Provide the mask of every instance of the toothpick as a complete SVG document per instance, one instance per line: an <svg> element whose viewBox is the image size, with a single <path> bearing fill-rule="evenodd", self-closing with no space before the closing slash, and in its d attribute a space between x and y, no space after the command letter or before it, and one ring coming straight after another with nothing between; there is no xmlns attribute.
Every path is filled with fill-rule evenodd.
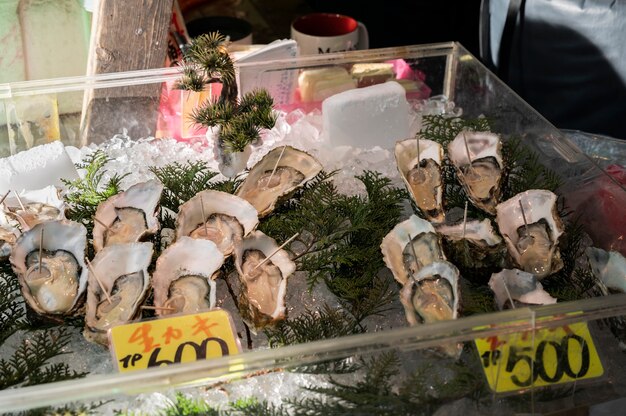
<svg viewBox="0 0 626 416"><path fill-rule="evenodd" d="M269 188L269 186L277 168L280 161L282 157L287 146L285 145L282 150L276 162L269 179L267 184Z"/></svg>
<svg viewBox="0 0 626 416"><path fill-rule="evenodd" d="M8 190L0 200L0 205L3 204L3 203L11 191L12 190Z"/></svg>
<svg viewBox="0 0 626 416"><path fill-rule="evenodd" d="M207 221L204 209L203 200L202 195L200 195L201 212L203 223L204 230L205 232L205 237L209 238L208 237L208 231L206 221Z"/></svg>
<svg viewBox="0 0 626 416"><path fill-rule="evenodd" d="M291 243L293 240L299 236L299 233L296 233L290 238L286 241L280 246L276 249L268 256L262 261L255 266L252 270L253 271L257 269L259 267L263 265L270 260L272 256L273 256L279 251L284 248L287 244Z"/></svg>
<svg viewBox="0 0 626 416"><path fill-rule="evenodd" d="M23 211L25 211L26 210L18 193L14 191L12 192L14 192L20 206Z"/></svg>
<svg viewBox="0 0 626 416"><path fill-rule="evenodd" d="M527 220L525 214L522 204L521 197L518 201L520 208L522 216L526 231L527 235L530 237Z"/></svg>
<svg viewBox="0 0 626 416"><path fill-rule="evenodd" d="M409 240L409 244L416 264L416 268L419 267L419 264L417 255L415 251L415 248L413 244L413 238L410 233L408 234ZM417 270L416 271L417 273Z"/></svg>
<svg viewBox="0 0 626 416"><path fill-rule="evenodd" d="M95 217L93 217L93 220L100 224L102 226L108 231L110 227L108 226L100 220L99 220Z"/></svg>
<svg viewBox="0 0 626 416"><path fill-rule="evenodd" d="M465 239L466 229L467 213L468 207L468 203L469 202L465 201L464 215L463 220L462 239Z"/></svg>
<svg viewBox="0 0 626 416"><path fill-rule="evenodd" d="M472 162L471 155L469 149L468 144L465 133L464 131L462 134L463 135L464 143L466 151L467 154L470 167Z"/></svg>
<svg viewBox="0 0 626 416"><path fill-rule="evenodd" d="M512 298L505 279L503 275L500 275L501 278L508 298L510 302L512 309L514 309L516 308L514 302Z"/></svg>
<svg viewBox="0 0 626 416"><path fill-rule="evenodd" d="M44 228L41 229L39 244L39 254L38 271L40 276L41 276L42 264L43 244Z"/></svg>
<svg viewBox="0 0 626 416"><path fill-rule="evenodd" d="M176 309L174 308L166 307L148 306L141 306L141 309L150 310L166 310L173 311Z"/></svg>
<svg viewBox="0 0 626 416"><path fill-rule="evenodd" d="M99 285L106 298L110 305L112 301L103 284L101 280L100 280L88 258L85 258L86 263L90 271Z"/></svg>
<svg viewBox="0 0 626 416"><path fill-rule="evenodd" d="M417 151L417 170L419 173L420 165L420 146L419 142L420 140L418 135L416 135Z"/></svg>

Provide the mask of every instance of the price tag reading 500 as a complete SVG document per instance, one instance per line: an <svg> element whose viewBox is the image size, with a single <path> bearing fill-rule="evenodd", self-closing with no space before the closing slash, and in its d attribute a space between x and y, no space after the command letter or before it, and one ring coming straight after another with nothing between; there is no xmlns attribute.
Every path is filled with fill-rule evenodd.
<svg viewBox="0 0 626 416"><path fill-rule="evenodd" d="M537 330L533 336L532 332L525 332L502 336L496 336L475 340L485 374L492 390L496 392L509 392L528 388L532 386L538 387L597 377L603 375L603 368L586 323L577 323L555 328Z"/></svg>
<svg viewBox="0 0 626 416"><path fill-rule="evenodd" d="M177 316L134 323L113 327L110 331L111 350L120 372L124 372L175 363L195 361L208 358L237 354L241 351L230 317L226 311L220 309L197 314Z"/></svg>

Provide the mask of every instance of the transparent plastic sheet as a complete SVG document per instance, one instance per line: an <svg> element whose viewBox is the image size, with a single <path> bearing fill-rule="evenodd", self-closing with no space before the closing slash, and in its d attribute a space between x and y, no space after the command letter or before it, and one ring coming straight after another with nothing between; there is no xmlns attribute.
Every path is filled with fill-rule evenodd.
<svg viewBox="0 0 626 416"><path fill-rule="evenodd" d="M83 380L30 387L0 392L0 409L7 410L29 409L75 401L90 401L105 398L134 395L144 392L213 384L229 380L233 383L245 383L248 377L264 372L323 364L329 361L350 357L374 355L383 351L396 350L400 354L420 353L438 345L457 342L469 342L477 337L506 334L537 329L537 318L572 312L583 312L573 317L553 317L540 324L557 326L563 323L589 321L617 317L625 314L626 299L623 294L528 310L524 309L478 316L412 328L396 329L269 350L259 350L237 356L190 364L178 365L125 375L114 374L90 376ZM545 120L488 71L459 44L414 46L306 57L295 60L254 63L247 66L259 72L259 82L264 85L285 71L297 72L304 69L384 61L401 58L426 74L426 82L434 95L442 94L452 99L467 117L492 116L496 130L504 134L521 137L526 145L539 154L541 162L554 170L564 181L562 193L574 205L574 195L569 191L577 189L591 193L582 201L589 200L599 188L589 186L599 179L614 185L614 180L564 135ZM19 131L19 120L5 123L6 112L20 98L97 90L103 96L119 97L145 85L162 86L173 81L180 75L174 68L129 73L21 83L0 86L0 117L2 146L8 144L3 135L7 131ZM150 117L163 115L157 106L142 112L128 110L126 119L103 119L101 124L110 124L120 132L135 123L140 127L128 133L131 138L156 131ZM60 127L64 143L80 146L89 142L80 127L81 114L74 113L70 118L62 113ZM617 211L612 214L588 214L600 223L589 224L589 230L607 228L622 216ZM622 359L614 349L604 355L609 361ZM610 191L623 198L626 192L618 186ZM609 338L607 326L599 330L605 340ZM574 208L584 215L584 202ZM595 244L603 244L600 234ZM476 327L496 325L485 330ZM531 388L526 394L535 395ZM388 148L391 143L380 143Z"/></svg>

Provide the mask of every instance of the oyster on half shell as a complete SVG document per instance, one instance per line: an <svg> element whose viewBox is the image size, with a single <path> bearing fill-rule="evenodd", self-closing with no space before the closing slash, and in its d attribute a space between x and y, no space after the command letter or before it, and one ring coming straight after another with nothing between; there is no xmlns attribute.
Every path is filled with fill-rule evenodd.
<svg viewBox="0 0 626 416"><path fill-rule="evenodd" d="M259 231L254 231L236 247L235 256L235 264L241 284L241 290L239 296L239 308L243 319L255 331L285 318L286 314L285 300L288 277L295 272L296 264L291 260L287 251L283 249L278 250L279 246L274 239Z"/></svg>
<svg viewBox="0 0 626 416"><path fill-rule="evenodd" d="M214 242L225 257L229 256L233 251L236 244L245 236L255 229L258 224L258 217L256 209L247 201L234 195L224 192L212 190L206 190L198 193L192 198L180 206L178 216L176 220L176 239L186 236L194 238L206 239Z"/></svg>
<svg viewBox="0 0 626 416"><path fill-rule="evenodd" d="M55 220L40 223L24 233L18 238L10 258L11 265L18 278L22 294L29 306L40 315L71 315L77 310L82 301L82 296L87 285L87 272L84 261L87 239L87 230L83 225L73 221L65 220Z"/></svg>
<svg viewBox="0 0 626 416"><path fill-rule="evenodd" d="M8 196L3 203L7 221L13 225L18 225L24 231L29 230L37 224L45 221L65 219L65 204L59 195L59 190L53 185L40 189L20 192L19 196Z"/></svg>
<svg viewBox="0 0 626 416"><path fill-rule="evenodd" d="M157 180L144 181L131 186L125 191L112 196L100 204L96 211L93 232L93 245L96 252L100 251L103 247L114 244L121 244L141 241L145 236L155 234L159 228L159 223L157 213L157 208L164 186Z"/></svg>
<svg viewBox="0 0 626 416"><path fill-rule="evenodd" d="M152 259L153 247L152 243L142 242L138 243L115 244L105 247L97 253L91 263L92 268L89 272L89 279L87 295L84 336L87 340L105 345L108 343L107 332L112 326L129 322L136 318L140 312L140 306L147 294L150 286L150 276L147 270Z"/></svg>
<svg viewBox="0 0 626 416"><path fill-rule="evenodd" d="M407 320L411 326L423 323L430 323L445 320L456 319L458 314L459 300L459 271L454 265L446 261L436 261L424 267L410 277L404 285L400 293L400 298L405 310Z"/></svg>
<svg viewBox="0 0 626 416"><path fill-rule="evenodd" d="M448 144L448 155L450 160L455 167L458 177L472 203L481 210L493 215L501 195L501 184L504 167L501 151L501 141L499 136L490 132L476 132L463 130Z"/></svg>
<svg viewBox="0 0 626 416"><path fill-rule="evenodd" d="M236 191L236 195L248 201L257 209L260 218L267 216L274 208L277 202L283 198L287 198L297 189L316 176L322 169L322 165L312 156L305 152L289 146L281 146L273 149L267 154L251 169L243 183Z"/></svg>
<svg viewBox="0 0 626 416"><path fill-rule="evenodd" d="M434 262L446 260L441 245L440 237L435 230L431 223L413 215L408 219L398 224L384 237L381 246L384 262L392 272L396 280L403 285L408 281L409 277L425 266Z"/></svg>
<svg viewBox="0 0 626 416"><path fill-rule="evenodd" d="M437 231L443 235L445 250L451 250L456 254L454 255L447 251L449 255L455 258L463 260L464 265L474 267L502 266L506 251L502 238L495 232L489 219L485 219L481 221L477 220L467 220L465 223L461 222L454 224L443 224L436 227Z"/></svg>
<svg viewBox="0 0 626 416"><path fill-rule="evenodd" d="M513 197L497 206L497 215L496 220L501 234L506 242L509 254L524 271L534 274L539 280L561 269L563 265L558 246L558 240L563 231L563 224L557 213L556 206L557 196L549 190L528 190Z"/></svg>
<svg viewBox="0 0 626 416"><path fill-rule="evenodd" d="M553 304L558 301L544 290L542 285L533 274L516 269L505 269L497 273L493 273L489 281L489 286L494 293L498 307L501 311L508 304L509 307L515 307L520 304L525 305L529 304L540 305Z"/></svg>
<svg viewBox="0 0 626 416"><path fill-rule="evenodd" d="M395 157L398 169L413 200L417 206L430 222L439 223L444 221L445 217L442 203L443 185L441 170L441 165L443 158L443 149L440 144L430 140L420 139L408 139L395 143ZM419 161L418 158L418 145L419 147Z"/></svg>
<svg viewBox="0 0 626 416"><path fill-rule="evenodd" d="M154 304L157 308L155 314L162 316L179 313L196 313L214 308L216 301L216 285L213 277L223 264L224 256L215 243L209 240L199 239L183 236L163 251L157 260L152 282L154 290Z"/></svg>

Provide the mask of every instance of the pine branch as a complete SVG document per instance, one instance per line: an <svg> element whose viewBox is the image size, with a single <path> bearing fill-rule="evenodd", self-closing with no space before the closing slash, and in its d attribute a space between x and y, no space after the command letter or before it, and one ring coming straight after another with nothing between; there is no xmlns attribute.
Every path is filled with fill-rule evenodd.
<svg viewBox="0 0 626 416"><path fill-rule="evenodd" d="M239 399L235 402L230 403L228 414L231 414L245 416L285 416L289 414L287 411L265 401L260 402L255 398Z"/></svg>
<svg viewBox="0 0 626 416"><path fill-rule="evenodd" d="M209 183L218 173L210 171L206 162L201 161L182 163L175 162L163 167L157 167L153 166L149 168L150 170L164 186L160 204L173 212L177 212L180 205L193 197L199 192L209 188Z"/></svg>
<svg viewBox="0 0 626 416"><path fill-rule="evenodd" d="M203 91L207 81L205 78L204 74L198 71L195 65L183 59L182 66L182 74L181 79L175 82L174 87L175 89L192 91L199 92Z"/></svg>
<svg viewBox="0 0 626 416"><path fill-rule="evenodd" d="M20 293L19 284L16 277L10 269L11 268L5 267L9 270L0 270L0 347L12 335L18 330L26 327L27 323L25 316L25 305Z"/></svg>
<svg viewBox="0 0 626 416"><path fill-rule="evenodd" d="M15 386L26 386L83 377L87 374L70 370L66 364L48 364L52 358L69 353L66 348L70 341L71 335L64 326L53 329L41 330L33 333L32 339L23 341L9 359L0 359L0 390Z"/></svg>
<svg viewBox="0 0 626 416"><path fill-rule="evenodd" d="M163 413L163 416L219 416L220 412L212 407L206 402L200 399L192 399L179 392L175 395L175 402L171 405L167 407Z"/></svg>
<svg viewBox="0 0 626 416"><path fill-rule="evenodd" d="M101 183L106 171L104 168L110 159L101 149L86 157L84 163L77 164L77 169L86 169L86 176L82 179L71 180L61 179L68 189L68 193L64 196L68 207L65 214L67 218L85 224L90 232L93 228L93 218L99 204L121 191L120 183L126 175L114 175L105 183Z"/></svg>
<svg viewBox="0 0 626 416"><path fill-rule="evenodd" d="M363 328L359 327L357 321L348 313L340 308L332 308L325 303L321 308L315 311L307 310L299 316L295 318L282 321L273 328L269 328L264 330L269 342L271 348L276 348L282 346L305 343L319 340L336 338L348 335L358 334L366 332Z"/></svg>

